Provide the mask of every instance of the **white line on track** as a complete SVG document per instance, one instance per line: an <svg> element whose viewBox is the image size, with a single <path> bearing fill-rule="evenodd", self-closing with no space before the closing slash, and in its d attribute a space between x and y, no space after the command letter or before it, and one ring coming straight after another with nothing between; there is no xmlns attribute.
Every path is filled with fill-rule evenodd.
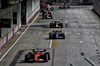
<svg viewBox="0 0 100 66"><path fill-rule="evenodd" d="M76 33L79 35L80 35L80 33Z"/></svg>
<svg viewBox="0 0 100 66"><path fill-rule="evenodd" d="M91 36L92 40L95 45L95 41L92 34Z"/></svg>
<svg viewBox="0 0 100 66"><path fill-rule="evenodd" d="M83 42L84 41L80 41L78 42L82 44Z"/></svg>
<svg viewBox="0 0 100 66"><path fill-rule="evenodd" d="M99 26L96 27L99 28Z"/></svg>
<svg viewBox="0 0 100 66"><path fill-rule="evenodd" d="M65 30L65 34L68 34L66 32Z"/></svg>
<svg viewBox="0 0 100 66"><path fill-rule="evenodd" d="M40 13L34 18L34 19L31 24L30 23L28 26L18 39L16 41L8 50L2 57L0 60L1 62L4 58L10 51L16 44L22 37L28 29L29 29L30 25L32 25L32 23L36 20Z"/></svg>
<svg viewBox="0 0 100 66"><path fill-rule="evenodd" d="M95 51L96 50L98 49L95 41L93 35L91 35L91 37L95 47ZM89 30L89 32L90 32L90 31Z"/></svg>
<svg viewBox="0 0 100 66"><path fill-rule="evenodd" d="M49 48L52 48L52 40L51 38Z"/></svg>

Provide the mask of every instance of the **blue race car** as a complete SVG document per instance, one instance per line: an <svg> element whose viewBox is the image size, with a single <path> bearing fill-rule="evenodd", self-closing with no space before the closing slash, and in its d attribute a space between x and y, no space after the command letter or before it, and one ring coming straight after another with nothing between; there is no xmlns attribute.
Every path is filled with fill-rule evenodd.
<svg viewBox="0 0 100 66"><path fill-rule="evenodd" d="M65 37L64 32L63 34L61 30L59 31L55 30L57 31L52 31L52 33L49 33L49 39L65 39Z"/></svg>

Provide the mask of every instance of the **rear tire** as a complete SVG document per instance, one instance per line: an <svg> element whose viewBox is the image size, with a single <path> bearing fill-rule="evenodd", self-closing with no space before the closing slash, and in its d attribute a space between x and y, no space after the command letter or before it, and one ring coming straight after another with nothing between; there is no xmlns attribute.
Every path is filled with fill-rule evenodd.
<svg viewBox="0 0 100 66"><path fill-rule="evenodd" d="M53 25L51 24L53 23L50 23L50 27L51 29Z"/></svg>
<svg viewBox="0 0 100 66"><path fill-rule="evenodd" d="M63 28L63 24L61 22L61 28Z"/></svg>
<svg viewBox="0 0 100 66"><path fill-rule="evenodd" d="M29 62L30 56L31 55L25 55L25 62Z"/></svg>
<svg viewBox="0 0 100 66"><path fill-rule="evenodd" d="M44 62L48 62L48 54L45 54L44 57Z"/></svg>
<svg viewBox="0 0 100 66"><path fill-rule="evenodd" d="M65 39L65 36L63 34L63 39Z"/></svg>

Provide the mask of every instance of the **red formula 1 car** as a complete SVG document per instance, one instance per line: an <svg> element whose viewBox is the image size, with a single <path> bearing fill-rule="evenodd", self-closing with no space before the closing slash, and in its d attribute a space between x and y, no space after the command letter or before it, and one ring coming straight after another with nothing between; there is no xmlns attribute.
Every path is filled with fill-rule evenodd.
<svg viewBox="0 0 100 66"><path fill-rule="evenodd" d="M50 53L45 51L47 50L45 49L33 49L31 53L30 51L29 53L25 55L25 62L40 62L38 61L48 62L49 59L50 61Z"/></svg>

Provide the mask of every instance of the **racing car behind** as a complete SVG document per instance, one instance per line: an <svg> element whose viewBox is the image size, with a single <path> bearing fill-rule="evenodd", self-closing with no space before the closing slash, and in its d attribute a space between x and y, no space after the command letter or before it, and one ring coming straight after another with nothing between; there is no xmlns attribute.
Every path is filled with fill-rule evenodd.
<svg viewBox="0 0 100 66"><path fill-rule="evenodd" d="M60 29L59 31L57 30L55 31L53 31L49 33L49 39L65 39L65 35Z"/></svg>

